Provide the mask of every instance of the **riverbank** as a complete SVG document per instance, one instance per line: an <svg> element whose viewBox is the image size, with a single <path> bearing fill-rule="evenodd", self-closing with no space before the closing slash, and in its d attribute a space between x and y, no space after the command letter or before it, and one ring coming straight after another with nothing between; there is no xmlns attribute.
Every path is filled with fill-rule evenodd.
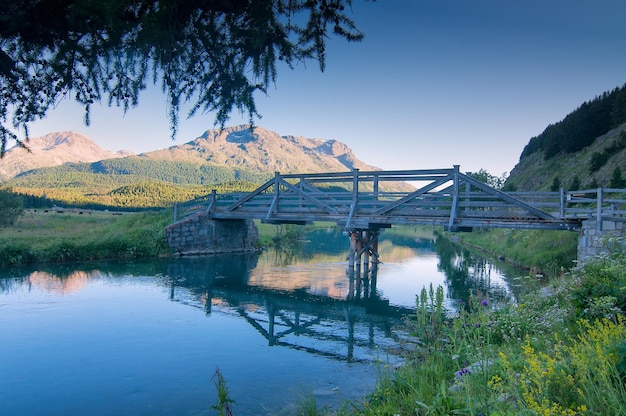
<svg viewBox="0 0 626 416"><path fill-rule="evenodd" d="M475 293L470 302L458 305L456 316L443 311L440 290L427 288L417 297L417 312L408 324L420 342L406 347L412 351L407 357L407 364L399 369L390 368L382 356L379 363L380 374L376 389L361 402L349 403L338 409L317 409L315 403L306 398L299 414L344 415L440 415L455 414L476 415L551 414L579 415L605 414L626 415L626 387L622 381L626 374L626 333L624 313L626 309L626 257L618 254L611 258L597 260L551 281L541 290L519 299L515 305L496 305L485 294ZM169 255L162 237L163 228L171 219L170 211L122 214L109 212L43 212L27 211L15 226L3 229L0 235L0 257L4 262L22 260L72 261L97 259L104 254L124 258ZM269 226L264 233L276 233L275 226Z"/></svg>
<svg viewBox="0 0 626 416"><path fill-rule="evenodd" d="M171 210L162 210L136 213L72 209L29 209L24 212L14 225L4 228L0 232L0 256L3 267L7 267L41 263L57 263L109 259L117 259L121 260L165 256L170 254L164 238L164 228L171 220Z"/></svg>
<svg viewBox="0 0 626 416"><path fill-rule="evenodd" d="M316 409L310 400L303 403L301 414L314 415L566 415L626 415L626 270L626 255L619 253L608 258L598 259L555 280L543 288L526 296L516 304L495 306L489 298L476 294L468 304L459 304L457 313L452 316L443 309L443 289L425 288L417 298L417 312L409 324L413 332L421 341L407 357L406 365L398 369L391 369L381 360L380 375L375 391L360 403L348 403L340 410Z"/></svg>
<svg viewBox="0 0 626 416"><path fill-rule="evenodd" d="M564 272L576 266L578 234L575 232L565 231L520 230L514 229L492 229L488 230L476 230L470 233L457 233L441 232L440 235L458 244L466 246L515 266L527 269L533 274L551 277L558 276Z"/></svg>
<svg viewBox="0 0 626 416"><path fill-rule="evenodd" d="M87 210L75 208L56 208L52 209L26 209L14 224L0 229L0 267L8 267L47 263L63 263L77 261L110 260L124 260L173 256L165 240L165 227L172 222L172 209L167 209L139 212L121 212L104 210ZM292 225L277 225L256 223L259 229L259 246L263 247L296 242L304 227Z"/></svg>

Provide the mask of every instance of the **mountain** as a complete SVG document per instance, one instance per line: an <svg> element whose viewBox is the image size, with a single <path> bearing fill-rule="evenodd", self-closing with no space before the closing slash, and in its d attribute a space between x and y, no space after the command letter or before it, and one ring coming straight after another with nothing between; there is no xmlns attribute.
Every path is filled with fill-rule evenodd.
<svg viewBox="0 0 626 416"><path fill-rule="evenodd" d="M326 140L287 135L283 136L259 126L252 129L247 125L240 125L219 130L209 130L199 137L185 144L173 146L167 149L144 153L141 157L158 160L172 160L205 163L273 174L273 172L290 173L306 173L336 171L348 171L354 168L365 170L381 170L359 160L348 146L336 140Z"/></svg>
<svg viewBox="0 0 626 416"><path fill-rule="evenodd" d="M504 186L504 190L532 191L554 191L563 188L567 190L580 190L600 187L611 188L626 188L626 110L626 85L604 93L592 100L584 103L559 122L550 125L538 136L531 138L521 154L519 163L514 167Z"/></svg>
<svg viewBox="0 0 626 416"><path fill-rule="evenodd" d="M164 149L132 156L101 160L88 163L76 162L36 169L20 173L5 183L18 193L44 199L54 200L61 204L136 207L171 206L174 202L180 202L210 193L213 188L220 193L238 191L251 191L272 177L276 171L283 173L344 172L356 168L362 170L381 170L359 160L348 146L336 140L311 139L297 136L281 136L277 133L260 127L236 126L218 130L210 130L190 142ZM407 183L381 183L381 189L388 191L411 191L415 188Z"/></svg>
<svg viewBox="0 0 626 416"><path fill-rule="evenodd" d="M101 148L86 136L75 132L67 131L51 133L41 137L30 138L27 143L28 150L17 146L9 149L0 161L0 179L6 180L26 171L44 167L61 165L70 162L93 162L105 159L118 158L134 154L128 151L111 152Z"/></svg>
<svg viewBox="0 0 626 416"><path fill-rule="evenodd" d="M547 191L562 187L568 190L578 190L602 187L611 187L616 168L621 169L622 179L626 174L626 123L596 138L591 144L575 152L563 152L547 158L545 151L537 151L520 159L519 163L515 166L505 184L505 189L523 191L537 190ZM625 189L626 186L618 186Z"/></svg>

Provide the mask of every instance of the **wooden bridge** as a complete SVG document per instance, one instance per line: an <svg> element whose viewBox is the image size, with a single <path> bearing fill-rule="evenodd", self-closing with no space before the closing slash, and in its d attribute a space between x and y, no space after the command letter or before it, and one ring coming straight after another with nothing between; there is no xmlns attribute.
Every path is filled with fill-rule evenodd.
<svg viewBox="0 0 626 416"><path fill-rule="evenodd" d="M377 258L378 230L397 225L423 225L442 226L449 231L470 231L474 228L513 228L578 231L585 220L595 219L600 229L604 220L626 222L626 190L614 189L596 189L564 192L503 192L460 172L459 165L449 169L386 171L354 171L337 173L287 174L276 173L274 177L251 193L220 195L215 193L190 201L175 210L175 218L202 213L212 220L253 219L276 224L304 224L321 221L332 222L345 229L352 238L351 253L358 257L362 254L374 256L373 263Z"/></svg>

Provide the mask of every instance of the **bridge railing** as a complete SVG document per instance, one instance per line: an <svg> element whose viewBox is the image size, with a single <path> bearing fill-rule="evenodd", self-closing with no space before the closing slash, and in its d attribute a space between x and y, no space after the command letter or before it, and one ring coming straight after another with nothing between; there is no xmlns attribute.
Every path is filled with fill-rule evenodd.
<svg viewBox="0 0 626 416"><path fill-rule="evenodd" d="M200 196L186 202L173 204L173 223L184 218L201 213L208 213L213 207L217 206L226 207L247 194L243 192L224 194L217 194L216 191L212 191L212 193Z"/></svg>
<svg viewBox="0 0 626 416"><path fill-rule="evenodd" d="M426 224L447 226L451 229L481 227L541 228L546 229L577 229L584 218L626 218L626 206L624 198L626 190L604 189L564 192L505 192L492 188L468 175L460 173L458 165L450 169L413 170L409 171L360 171L305 174L284 174L276 173L274 177L251 193L222 195L213 193L180 206L176 218L204 211L214 219L260 219L266 222L289 223L305 223L317 221L334 221L347 228L369 229L372 225L384 227L394 224Z"/></svg>
<svg viewBox="0 0 626 416"><path fill-rule="evenodd" d="M626 190L613 188L598 188L566 192L566 203L565 216L568 218L580 218L619 221L626 221Z"/></svg>

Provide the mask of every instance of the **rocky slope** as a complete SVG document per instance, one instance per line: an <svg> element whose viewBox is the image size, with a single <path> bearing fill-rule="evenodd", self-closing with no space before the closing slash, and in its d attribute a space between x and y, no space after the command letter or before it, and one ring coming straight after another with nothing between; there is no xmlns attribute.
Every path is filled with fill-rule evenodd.
<svg viewBox="0 0 626 416"><path fill-rule="evenodd" d="M0 179L7 180L23 172L43 167L55 166L70 162L93 162L105 159L118 158L133 155L128 151L121 151L115 152L104 150L86 136L75 132L67 131L48 134L42 137L30 138L27 144L28 150L20 147L14 147L8 150L5 155L0 161Z"/></svg>
<svg viewBox="0 0 626 416"><path fill-rule="evenodd" d="M185 144L173 146L167 149L145 153L139 156L153 159L194 161L222 166L227 166L261 172L304 173L331 171L346 171L356 168L363 170L380 170L374 166L368 165L358 159L350 148L337 140L324 140L299 136L281 136L277 133L258 126L253 129L246 125L241 125L218 130L208 130L201 136Z"/></svg>
<svg viewBox="0 0 626 416"><path fill-rule="evenodd" d="M619 167L622 172L622 177L626 177L626 148L615 152L607 152L608 149L616 148L616 144L622 142L626 129L626 123L593 140L592 144L577 152L571 153L562 153L546 160L544 151L539 151L521 159L511 172L505 184L506 188L522 191L537 190L549 191L555 180L563 187L568 190L572 190L571 185L577 178L580 185L577 190L595 187L609 187L610 182L615 168ZM594 156L603 154L608 154L605 162L598 170L591 169Z"/></svg>

